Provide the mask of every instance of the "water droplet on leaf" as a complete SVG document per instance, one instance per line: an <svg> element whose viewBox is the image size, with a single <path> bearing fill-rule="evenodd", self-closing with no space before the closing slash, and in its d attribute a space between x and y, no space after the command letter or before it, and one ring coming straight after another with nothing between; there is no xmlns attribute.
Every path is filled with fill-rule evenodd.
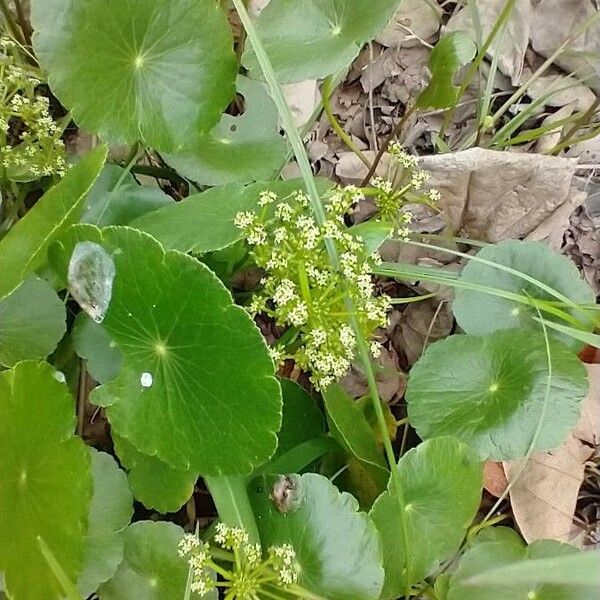
<svg viewBox="0 0 600 600"><path fill-rule="evenodd" d="M96 243L87 241L76 244L68 267L68 279L69 291L82 308L95 322L99 323L103 321L110 302L115 274L115 266L112 259L102 246Z"/></svg>
<svg viewBox="0 0 600 600"><path fill-rule="evenodd" d="M53 374L54 379L60 383L66 383L66 378L63 372L59 371L55 371Z"/></svg>
<svg viewBox="0 0 600 600"><path fill-rule="evenodd" d="M140 384L145 388L149 388L152 386L153 382L153 378L152 374L148 372L145 372L141 374L140 379Z"/></svg>

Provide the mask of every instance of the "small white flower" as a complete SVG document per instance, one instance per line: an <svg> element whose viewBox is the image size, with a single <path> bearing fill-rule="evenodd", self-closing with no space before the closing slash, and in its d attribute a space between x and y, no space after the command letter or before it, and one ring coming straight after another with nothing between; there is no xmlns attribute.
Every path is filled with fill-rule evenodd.
<svg viewBox="0 0 600 600"><path fill-rule="evenodd" d="M262 191L259 195L259 200L258 204L262 207L273 203L277 200L277 194L271 191Z"/></svg>
<svg viewBox="0 0 600 600"><path fill-rule="evenodd" d="M278 286L276 288L273 294L273 299L275 303L279 306L283 306L295 300L296 298L296 286L291 280L287 279L282 279Z"/></svg>
<svg viewBox="0 0 600 600"><path fill-rule="evenodd" d="M294 308L289 312L287 316L287 320L294 326L299 327L305 324L308 319L308 310L307 305L303 302L298 302Z"/></svg>

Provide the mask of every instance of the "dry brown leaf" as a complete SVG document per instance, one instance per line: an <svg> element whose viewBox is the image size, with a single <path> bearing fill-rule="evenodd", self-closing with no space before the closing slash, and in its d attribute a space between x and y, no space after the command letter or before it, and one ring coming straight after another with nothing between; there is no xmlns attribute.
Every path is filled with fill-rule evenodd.
<svg viewBox="0 0 600 600"><path fill-rule="evenodd" d="M422 157L420 161L422 167L432 173L430 184L440 190L442 198L442 206L455 231L483 241L496 242L509 238L521 238L529 234L541 223L568 200L571 194L572 180L576 170L577 160L533 154L503 152L477 148L461 152Z"/></svg>
<svg viewBox="0 0 600 600"><path fill-rule="evenodd" d="M249 0L247 7L249 14L253 17L257 17L264 8L269 4L270 0Z"/></svg>
<svg viewBox="0 0 600 600"><path fill-rule="evenodd" d="M531 44L534 50L545 57L551 56L566 39L597 12L592 0L541 0L531 6ZM600 54L600 22L596 21L592 26L569 42L569 51L561 53L554 62L568 72L577 72L577 76L593 89L599 92L600 88L600 73L597 63L597 58Z"/></svg>
<svg viewBox="0 0 600 600"><path fill-rule="evenodd" d="M573 434L578 439L594 446L600 445L600 364L585 364L588 374L588 379L590 386L587 396L583 404L580 420Z"/></svg>
<svg viewBox="0 0 600 600"><path fill-rule="evenodd" d="M408 47L418 45L423 40L429 40L436 34L440 27L442 10L432 3L422 0L404 0L386 28L376 38L377 42L388 47Z"/></svg>
<svg viewBox="0 0 600 600"><path fill-rule="evenodd" d="M513 11L506 24L504 32L497 37L490 47L489 52L490 56L494 56L499 51L498 67L501 72L510 77L514 86L520 83L525 55L529 41L531 21L531 6L529 0L521 0L515 3ZM485 0L485 2L479 2L472 4L477 6L483 39L488 36L505 5L505 0ZM461 30L475 37L476 29L473 22L471 6L467 6L454 15L447 24L447 29L451 31Z"/></svg>
<svg viewBox="0 0 600 600"><path fill-rule="evenodd" d="M505 491L508 485L508 483L502 463L494 461L488 460L484 462L483 475L483 480L484 488L492 495L498 499Z"/></svg>
<svg viewBox="0 0 600 600"><path fill-rule="evenodd" d="M534 81L528 86L527 95L534 100L547 96L550 91L554 92L543 101L545 106L558 107L574 104L576 110L585 111L592 105L596 98L594 92L588 87L580 83L575 78L569 78L563 74L550 74L552 75L543 76ZM533 74L528 68L522 79L527 79Z"/></svg>
<svg viewBox="0 0 600 600"><path fill-rule="evenodd" d="M509 491L514 518L524 539L529 543L542 539L554 539L559 541L572 543L574 539L573 518L580 487L584 478L584 463L592 454L592 449L570 434L561 447L550 452L534 454L521 472L522 460L503 464L508 481L518 478Z"/></svg>
<svg viewBox="0 0 600 600"><path fill-rule="evenodd" d="M304 126L309 120L319 104L321 98L317 80L304 80L304 81L288 84L282 86L284 95L292 113L295 125L300 128Z"/></svg>

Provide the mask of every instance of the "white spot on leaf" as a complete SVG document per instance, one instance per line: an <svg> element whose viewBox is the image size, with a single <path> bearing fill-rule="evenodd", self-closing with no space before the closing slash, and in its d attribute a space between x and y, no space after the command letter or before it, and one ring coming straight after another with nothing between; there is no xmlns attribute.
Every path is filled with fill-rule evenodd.
<svg viewBox="0 0 600 600"><path fill-rule="evenodd" d="M153 378L152 374L148 372L145 372L141 374L140 379L140 383L144 388L148 388L152 387L153 383Z"/></svg>

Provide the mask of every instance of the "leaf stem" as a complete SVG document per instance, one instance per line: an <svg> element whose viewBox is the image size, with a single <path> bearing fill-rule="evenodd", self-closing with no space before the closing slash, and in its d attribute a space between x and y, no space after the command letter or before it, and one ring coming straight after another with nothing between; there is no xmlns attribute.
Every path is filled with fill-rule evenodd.
<svg viewBox="0 0 600 600"><path fill-rule="evenodd" d="M331 96L333 92L332 77L328 76L323 83L322 89L323 95L322 95L324 111L332 128L341 140L361 161L369 170L371 167L371 163L364 154L353 141L347 132L343 128L333 113L331 102Z"/></svg>
<svg viewBox="0 0 600 600"><path fill-rule="evenodd" d="M5 0L0 0L0 10L4 17L5 22L13 35L18 42L22 45L26 44L23 34L14 18L14 17Z"/></svg>
<svg viewBox="0 0 600 600"><path fill-rule="evenodd" d="M250 543L254 544L260 542L258 530L247 492L247 478L240 476L213 476L203 478L215 503L220 519L229 526L241 527L248 533Z"/></svg>

